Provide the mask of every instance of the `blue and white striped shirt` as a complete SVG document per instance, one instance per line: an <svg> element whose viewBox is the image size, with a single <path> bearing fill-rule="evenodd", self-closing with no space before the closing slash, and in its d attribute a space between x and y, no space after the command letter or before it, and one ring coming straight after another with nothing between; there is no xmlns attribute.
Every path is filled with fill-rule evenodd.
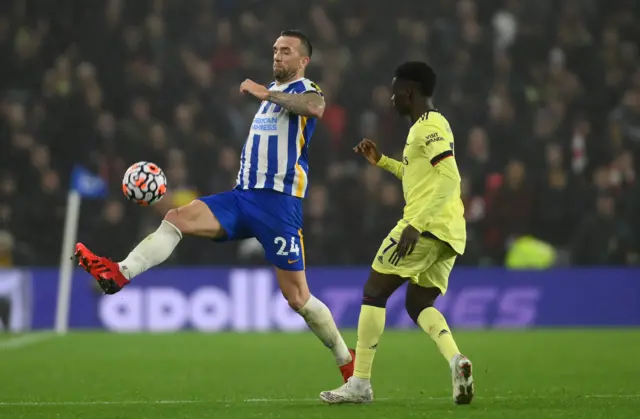
<svg viewBox="0 0 640 419"><path fill-rule="evenodd" d="M278 105L264 100L254 117L248 137L243 148L240 160L240 168L237 179L237 188L244 189L269 189L302 198L306 195L308 183L308 147L318 119L297 115L289 112ZM309 92L315 92L322 95L321 91L316 84L306 78L302 78L282 85L276 85L274 81L269 86L269 90L298 94Z"/></svg>

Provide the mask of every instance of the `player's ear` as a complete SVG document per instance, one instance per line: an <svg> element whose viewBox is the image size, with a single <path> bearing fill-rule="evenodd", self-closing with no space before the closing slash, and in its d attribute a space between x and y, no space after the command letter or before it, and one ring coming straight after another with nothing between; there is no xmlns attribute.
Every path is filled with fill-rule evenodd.
<svg viewBox="0 0 640 419"><path fill-rule="evenodd" d="M309 64L310 61L310 57L306 56L302 58L300 62L300 68L304 68L305 67Z"/></svg>

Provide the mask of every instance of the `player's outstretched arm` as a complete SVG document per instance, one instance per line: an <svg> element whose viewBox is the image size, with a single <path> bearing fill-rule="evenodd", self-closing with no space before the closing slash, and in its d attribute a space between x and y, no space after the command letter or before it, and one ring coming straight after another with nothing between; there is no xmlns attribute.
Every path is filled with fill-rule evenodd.
<svg viewBox="0 0 640 419"><path fill-rule="evenodd" d="M320 119L323 116L326 105L323 97L315 91L311 91L301 94L297 94L269 91L266 87L255 82L247 78L240 86L240 93L248 93L260 100L265 100L276 104L290 112L303 116L312 117Z"/></svg>
<svg viewBox="0 0 640 419"><path fill-rule="evenodd" d="M392 173L401 180L403 176L402 163L396 160L382 154L377 148L376 144L371 140L364 138L359 144L354 147L354 151L359 154L362 154L370 164L378 166Z"/></svg>
<svg viewBox="0 0 640 419"><path fill-rule="evenodd" d="M301 94L294 94L281 92L269 91L267 98L267 100L278 105L295 114L321 119L325 109L325 101L322 96L314 92L308 92Z"/></svg>

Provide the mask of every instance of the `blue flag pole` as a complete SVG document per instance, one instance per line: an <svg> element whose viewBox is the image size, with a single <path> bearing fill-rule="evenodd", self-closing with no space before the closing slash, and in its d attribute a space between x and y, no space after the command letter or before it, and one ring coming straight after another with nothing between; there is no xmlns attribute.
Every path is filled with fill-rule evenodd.
<svg viewBox="0 0 640 419"><path fill-rule="evenodd" d="M57 334L65 334L68 330L68 322L70 307L72 274L73 270L75 246L82 198L104 198L107 193L107 186L103 179L80 166L75 166L72 172L70 189L68 193L60 263L57 308L56 313L55 330Z"/></svg>

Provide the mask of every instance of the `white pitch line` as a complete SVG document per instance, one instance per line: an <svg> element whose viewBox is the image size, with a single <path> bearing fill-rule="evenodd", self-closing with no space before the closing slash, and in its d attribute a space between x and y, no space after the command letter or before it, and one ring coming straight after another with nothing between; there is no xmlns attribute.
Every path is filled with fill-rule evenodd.
<svg viewBox="0 0 640 419"><path fill-rule="evenodd" d="M231 399L229 400L134 400L112 401L35 401L13 402L0 402L0 408L5 407L40 407L63 406L88 406L111 405L171 405L194 404L222 404L255 403L322 403L319 398L253 398L240 401ZM476 399L485 400L552 400L566 397L561 395L551 396L496 396L476 397ZM640 394L585 394L587 395L574 396L575 399L640 399ZM451 397L427 397L401 398L376 398L375 401L436 401L451 400Z"/></svg>
<svg viewBox="0 0 640 419"><path fill-rule="evenodd" d="M0 341L0 350L5 350L18 349L34 344L49 340L56 337L57 335L50 333L31 333L33 334L28 334L9 339L4 341Z"/></svg>
<svg viewBox="0 0 640 419"><path fill-rule="evenodd" d="M132 400L126 401L42 401L20 402L0 402L0 407L21 407L19 406L27 407L31 406L35 407L58 406L81 406L114 405L148 405L167 404L167 405L178 404L211 403L210 401L180 400Z"/></svg>

